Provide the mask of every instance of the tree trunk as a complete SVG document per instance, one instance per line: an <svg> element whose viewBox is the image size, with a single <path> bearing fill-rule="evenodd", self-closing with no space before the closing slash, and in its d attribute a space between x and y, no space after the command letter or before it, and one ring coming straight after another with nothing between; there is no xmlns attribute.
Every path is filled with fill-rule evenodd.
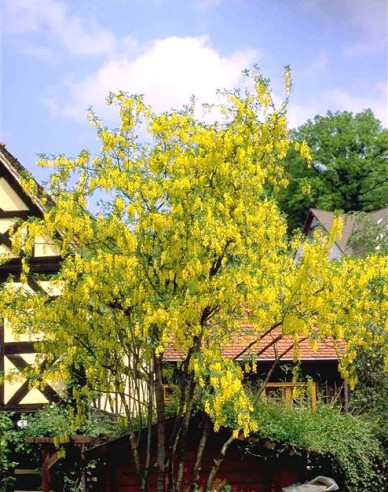
<svg viewBox="0 0 388 492"><path fill-rule="evenodd" d="M148 492L148 477L150 468L151 458L152 429L153 400L153 392L152 375L149 378L148 388L149 392L148 401L147 429L147 437L146 454L145 465L141 481L141 492Z"/></svg>
<svg viewBox="0 0 388 492"><path fill-rule="evenodd" d="M198 446L197 453L190 485L190 492L194 492L198 487L198 483L200 476L202 460L203 453L206 445L207 439L209 435L211 428L211 422L209 417L206 414L204 418L205 419L203 432L200 440Z"/></svg>
<svg viewBox="0 0 388 492"><path fill-rule="evenodd" d="M194 337L193 341L193 345L189 350L186 358L182 366L182 371L189 379L189 381L185 381L181 389L180 399L177 414L172 432L170 436L168 454L168 463L169 485L168 492L175 492L175 490L179 490L183 474L183 467L182 456L184 460L185 451L185 447L182 451L182 444L186 439L186 433L184 430L185 420L188 414L188 408L190 411L188 415L190 421L195 385L193 373L189 369L190 360L194 352L199 349L201 338L199 337ZM179 464L178 463L177 485L174 481L174 457L179 441L181 444L181 448ZM185 434L182 437L181 433Z"/></svg>
<svg viewBox="0 0 388 492"><path fill-rule="evenodd" d="M165 414L164 393L164 389L162 375L162 358L154 356L155 376L155 397L157 420L157 492L165 492L165 460L166 456L165 445Z"/></svg>
<svg viewBox="0 0 388 492"><path fill-rule="evenodd" d="M214 458L214 463L207 480L205 491L209 491L212 490L213 484L214 481L219 470L220 466L224 459L226 455L227 450L230 444L234 441L235 437L234 438L233 433L228 440L224 443L221 449L219 456L215 459Z"/></svg>
<svg viewBox="0 0 388 492"><path fill-rule="evenodd" d="M183 419L181 432L180 435L180 447L178 469L177 476L176 491L180 492L182 484L184 469L184 464L186 452L187 444L187 437L188 429L190 421L192 414L192 410L194 398L195 384L194 380L192 380L190 385L189 394L189 400L187 403L187 407L186 412Z"/></svg>

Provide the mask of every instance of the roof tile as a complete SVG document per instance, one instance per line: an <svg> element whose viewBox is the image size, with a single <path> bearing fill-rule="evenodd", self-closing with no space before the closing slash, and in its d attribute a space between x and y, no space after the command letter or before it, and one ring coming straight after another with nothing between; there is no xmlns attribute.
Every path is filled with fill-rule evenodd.
<svg viewBox="0 0 388 492"><path fill-rule="evenodd" d="M293 337L289 335L283 336L280 340L274 341L280 334L280 331L274 331L253 345L244 355L252 355L259 354L258 360L273 360L282 355L281 360L293 360L293 353L294 341ZM300 360L310 360L339 359L345 348L345 342L341 341L334 341L333 339L317 340L315 350L311 345L310 341L300 338L299 348ZM241 359L245 356L238 357L245 348L255 341L255 337L252 335L241 333L234 335L232 340L226 345L223 351L224 356L228 358L237 358ZM182 359L182 354L171 345L165 352L164 360L171 361Z"/></svg>

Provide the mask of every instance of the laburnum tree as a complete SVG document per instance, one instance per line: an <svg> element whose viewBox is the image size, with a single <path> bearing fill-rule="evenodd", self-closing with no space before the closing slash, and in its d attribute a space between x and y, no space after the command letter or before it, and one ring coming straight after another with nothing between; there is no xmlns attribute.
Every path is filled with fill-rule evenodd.
<svg viewBox="0 0 388 492"><path fill-rule="evenodd" d="M117 106L121 122L117 129L107 129L91 111L90 118L102 150L94 157L84 150L75 158L60 157L40 161L43 165L55 167L48 188L56 204L48 206L44 221L31 221L18 229L14 238L15 253L23 254L24 272L20 281L27 281L29 256L36 236L54 239L63 258L59 273L51 281L50 288L31 293L28 288L8 286L2 293L2 309L17 332L40 337L38 347L46 359L44 380L66 380L80 373L76 397L108 398L118 395L131 433L130 443L141 490L147 490L151 473L156 470L158 492L182 490L189 422L199 410L206 420L191 474L191 491L197 488L209 425L228 428L231 432L206 479L205 488L210 491L230 441L256 431L255 398L244 385L244 373L253 371L259 344L264 335L274 334L273 340L290 335L294 341L296 358L299 339L308 339L314 347L320 339L346 340L347 348L341 361L343 375L351 377L351 364L358 349L379 344L388 355L386 346L388 265L385 257L345 258L339 262L329 261L329 252L342 224L337 219L329 236L306 241L300 255L300 237L288 239L286 221L273 198L287 183L282 162L291 143L286 121L286 107L290 86L289 70L285 72L285 102L276 108L267 80L255 71L249 74L250 90L222 91L223 102L217 110L220 122L205 122L196 118L195 100L185 109L156 115L141 97L120 93L109 98L109 103ZM176 404L167 411L163 386L172 373L164 354L172 350L179 355L178 375L172 383ZM235 338L246 341L247 364L241 365L223 355L224 346ZM298 150L307 161L311 159L307 145L303 141ZM87 208L88 200L98 201L98 212L92 215ZM151 455L152 430L156 428L156 456ZM141 430L145 452L139 452L138 437ZM34 194L34 182L26 180L26 190Z"/></svg>

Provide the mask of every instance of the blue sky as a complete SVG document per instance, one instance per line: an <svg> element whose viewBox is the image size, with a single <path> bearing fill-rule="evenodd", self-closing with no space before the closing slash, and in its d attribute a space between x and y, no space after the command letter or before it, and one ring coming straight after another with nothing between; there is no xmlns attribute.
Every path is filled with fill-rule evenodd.
<svg viewBox="0 0 388 492"><path fill-rule="evenodd" d="M104 100L109 91L125 90L134 93L144 93L147 101L159 111L184 105L194 92L202 102L214 102L216 88L230 88L241 84L241 70L257 63L265 76L271 77L275 97L281 98L283 65L291 65L294 85L289 110L289 126L300 125L316 114L325 114L327 110L346 110L357 112L369 107L387 127L387 0L2 0L2 140L16 157L42 181L47 171L37 170L35 163L39 153L75 155L82 149L96 150L94 137L86 119L86 108L91 104L107 124L114 122L113 116L106 108Z"/></svg>

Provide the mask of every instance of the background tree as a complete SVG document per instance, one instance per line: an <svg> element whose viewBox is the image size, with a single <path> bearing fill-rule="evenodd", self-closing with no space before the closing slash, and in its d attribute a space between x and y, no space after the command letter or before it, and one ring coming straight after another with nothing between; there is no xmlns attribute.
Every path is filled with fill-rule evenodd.
<svg viewBox="0 0 388 492"><path fill-rule="evenodd" d="M265 334L276 333L293 337L296 349L301 336L315 346L317 339L346 339L349 347L340 364L344 375L350 375L349 367L359 349L382 341L368 329L373 320L386 329L388 309L382 286L388 275L388 265L384 258L345 259L341 262L330 262L329 252L342 224L336 219L330 234L321 240L305 241L302 258L296 259L301 240L288 240L286 222L273 197L287 183L282 162L290 144L285 114L290 82L288 69L285 73L286 100L279 109L274 106L267 81L254 71L252 92L224 92L223 122L205 123L196 119L194 100L185 110L155 115L139 96L112 95L108 101L118 106L121 126L111 131L91 112L90 117L101 146L101 153L95 157L83 150L75 160L62 156L41 164L56 166L49 185L55 202L41 222L31 222L17 230L14 240L15 252L24 255L25 274L35 237L54 237L63 258L61 269L48 290L31 293L27 287L6 288L0 293L1 308L17 331L40 336L42 353L54 363L46 369L44 378L69 378L70 372L79 370L77 397L119 399L131 432L131 447L142 490L147 490L150 470L157 468L157 491L181 491L189 421L200 408L216 430L222 425L232 430L207 478L206 489L210 491L228 446L236 436L257 430L253 397L243 384L244 372L241 366L223 356L224 345L237 337L248 341L242 354L255 359L255 347ZM180 356L179 379L175 381L176 398L172 429L166 426L167 407L163 389L170 372L163 355L170 349ZM207 436L205 425L192 472L191 489L197 488L202 455ZM151 461L151 423L156 422L156 467ZM88 199L100 198L99 213L94 217L86 210ZM140 429L147 429L144 454L139 453L138 440ZM305 141L298 148L304 158L311 159ZM25 189L34 190L27 181Z"/></svg>
<svg viewBox="0 0 388 492"><path fill-rule="evenodd" d="M353 214L354 226L348 241L349 247L358 254L367 255L375 254L388 256L388 212L385 217L381 217L377 222L375 217L363 212L357 212Z"/></svg>
<svg viewBox="0 0 388 492"><path fill-rule="evenodd" d="M375 118L370 109L354 115L350 112L328 112L326 116L317 116L292 132L292 138L297 142L306 141L311 149L312 165L310 166L303 160L294 147L290 149L284 162L286 174L290 181L289 187L281 190L279 201L280 206L287 216L290 229L303 226L309 208L313 207L331 211L340 210L345 212L354 211L369 211L381 208L388 204L388 130L382 128L380 121Z"/></svg>

